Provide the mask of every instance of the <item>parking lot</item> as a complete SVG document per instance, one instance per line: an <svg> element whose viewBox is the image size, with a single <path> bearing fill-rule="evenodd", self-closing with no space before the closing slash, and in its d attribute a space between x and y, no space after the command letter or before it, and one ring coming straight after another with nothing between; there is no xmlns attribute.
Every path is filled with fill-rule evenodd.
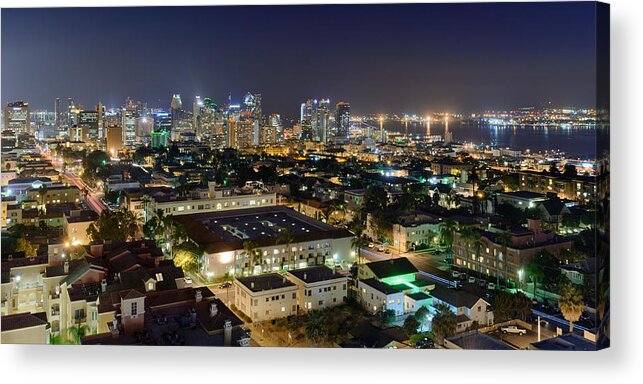
<svg viewBox="0 0 643 384"><path fill-rule="evenodd" d="M538 337L537 330L531 331L527 329L527 333L523 335L516 334L510 333L504 333L499 329L487 334L507 343L517 348L522 349L527 349L530 343L538 342ZM554 335L551 331L541 328L541 340L553 337Z"/></svg>

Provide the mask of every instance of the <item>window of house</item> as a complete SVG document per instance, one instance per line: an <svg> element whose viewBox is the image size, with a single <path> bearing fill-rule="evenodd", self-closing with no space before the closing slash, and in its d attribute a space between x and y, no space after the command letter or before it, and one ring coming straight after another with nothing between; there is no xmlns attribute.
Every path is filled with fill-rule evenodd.
<svg viewBox="0 0 643 384"><path fill-rule="evenodd" d="M293 293L292 295L292 299L296 299L296 293Z"/></svg>
<svg viewBox="0 0 643 384"><path fill-rule="evenodd" d="M137 314L137 302L133 302L131 305L131 314L132 316L136 316Z"/></svg>

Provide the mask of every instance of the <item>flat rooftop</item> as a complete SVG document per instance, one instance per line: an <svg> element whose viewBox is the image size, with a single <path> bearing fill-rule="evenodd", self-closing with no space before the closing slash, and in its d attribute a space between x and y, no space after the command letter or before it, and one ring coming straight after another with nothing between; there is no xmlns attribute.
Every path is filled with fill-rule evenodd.
<svg viewBox="0 0 643 384"><path fill-rule="evenodd" d="M293 287L296 285L287 279L276 273L272 273L268 274L256 276L243 277L236 279L241 283L253 292L258 292L282 288L287 287Z"/></svg>
<svg viewBox="0 0 643 384"><path fill-rule="evenodd" d="M288 272L293 275L297 278L307 283L312 283L322 281L338 279L346 279L346 277L340 274L336 271L323 265L314 266L290 271Z"/></svg>
<svg viewBox="0 0 643 384"><path fill-rule="evenodd" d="M183 224L189 236L201 245L207 253L212 253L242 249L244 241L251 241L260 247L274 245L285 229L289 230L294 239L293 243L326 239L352 237L349 231L337 228L310 218L283 206L264 207L195 214L178 216L174 219Z"/></svg>

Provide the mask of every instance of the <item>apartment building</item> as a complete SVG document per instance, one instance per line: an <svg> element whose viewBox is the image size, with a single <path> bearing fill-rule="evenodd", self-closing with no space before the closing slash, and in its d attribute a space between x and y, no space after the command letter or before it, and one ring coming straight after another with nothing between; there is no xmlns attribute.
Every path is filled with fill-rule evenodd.
<svg viewBox="0 0 643 384"><path fill-rule="evenodd" d="M566 175L558 173L540 172L528 170L523 170L518 172L520 188L525 190L544 194L549 192L556 193L559 198L564 199L575 200L583 202L591 202L597 200L597 181L596 177L591 176L573 175Z"/></svg>
<svg viewBox="0 0 643 384"><path fill-rule="evenodd" d="M352 233L312 219L284 206L269 206L263 207L179 216L175 219L183 225L188 235L204 249L202 273L211 277L236 276L247 276L283 270L292 270L317 265L346 268L357 259L351 248Z"/></svg>
<svg viewBox="0 0 643 384"><path fill-rule="evenodd" d="M285 277L275 273L256 276L242 277L235 279L233 284L235 292L235 306L249 318L254 322L258 322L270 320L298 314L298 286Z"/></svg>
<svg viewBox="0 0 643 384"><path fill-rule="evenodd" d="M344 303L348 294L348 276L338 273L336 269L332 269L322 265L293 270L286 272L286 277L298 287L298 305L299 309L306 311L323 309Z"/></svg>
<svg viewBox="0 0 643 384"><path fill-rule="evenodd" d="M561 250L569 250L572 246L572 240L562 237L550 230L542 230L541 220L528 220L528 227L515 228L505 232L507 241L503 241L501 235L502 231L477 230L480 236L479 241L473 242L463 238L458 231L454 236L454 262L456 267L477 272L495 279L506 280L518 286L524 286L526 279L525 269L532 257L544 250L558 257Z"/></svg>

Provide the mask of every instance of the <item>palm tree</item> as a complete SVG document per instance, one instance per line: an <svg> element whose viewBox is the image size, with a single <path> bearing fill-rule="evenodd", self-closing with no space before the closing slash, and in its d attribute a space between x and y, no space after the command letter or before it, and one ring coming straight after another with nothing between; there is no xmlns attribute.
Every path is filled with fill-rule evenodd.
<svg viewBox="0 0 643 384"><path fill-rule="evenodd" d="M584 309L583 295L580 289L569 283L562 285L560 296L558 300L558 305L565 319L569 321L570 325L569 332L573 332L573 322L578 321Z"/></svg>
<svg viewBox="0 0 643 384"><path fill-rule="evenodd" d="M499 232L496 237L496 243L501 245L501 252L503 256L502 259L504 270L503 275L506 280L507 278L507 253L508 247L511 243L511 236L506 232ZM497 259L496 261L496 269L497 283L499 286L499 264Z"/></svg>
<svg viewBox="0 0 643 384"><path fill-rule="evenodd" d="M45 205L46 200L45 200L48 190L47 186L43 185L38 189L39 203L39 205L44 207Z"/></svg>
<svg viewBox="0 0 643 384"><path fill-rule="evenodd" d="M440 239L441 243L447 245L448 252L452 252L453 248L454 239L454 235L458 228L457 223L452 220L448 219L443 222L440 228Z"/></svg>
<svg viewBox="0 0 643 384"><path fill-rule="evenodd" d="M438 304L436 307L437 312L434 316L432 320L432 331L436 337L439 344L443 344L445 338L455 334L457 326L457 320L456 316L450 309L447 305L443 304Z"/></svg>
<svg viewBox="0 0 643 384"><path fill-rule="evenodd" d="M361 236L357 237L359 236L354 237L351 241L351 247L356 249L357 254L358 258L358 265L362 264L361 259L361 249L366 246L367 243L368 245L368 241L365 235L361 235Z"/></svg>
<svg viewBox="0 0 643 384"><path fill-rule="evenodd" d="M465 242L467 251L467 258L471 257L471 248L473 247L477 248L475 253L477 261L479 262L478 255L479 257L479 249L481 236L479 232L470 227L466 226L460 229L460 235L461 239ZM479 269L480 271L482 267L480 265Z"/></svg>
<svg viewBox="0 0 643 384"><path fill-rule="evenodd" d="M247 240L243 242L243 246L245 254L246 259L250 257L251 261L250 262L253 266L260 265L261 263L261 259L257 260L256 244L249 240Z"/></svg>
<svg viewBox="0 0 643 384"><path fill-rule="evenodd" d="M314 310L308 314L308 318L305 325L305 330L307 338L314 342L318 342L324 337L326 333L325 322L325 318L322 312L318 310Z"/></svg>
<svg viewBox="0 0 643 384"><path fill-rule="evenodd" d="M140 232L141 234L143 224L142 222L142 218L135 213L131 211L126 209L121 209L121 216L123 225L126 229L128 237L128 240L134 240L140 237Z"/></svg>
<svg viewBox="0 0 643 384"><path fill-rule="evenodd" d="M293 260L291 260L292 255L291 254L291 246L294 241L294 237L291 230L288 228L283 228L279 230L279 235L276 240L276 244L282 244L286 245L286 250L287 254L288 262L296 262ZM282 268L283 270L283 265Z"/></svg>
<svg viewBox="0 0 643 384"><path fill-rule="evenodd" d="M531 276L533 284L533 290L534 298L536 298L537 290L537 282L542 279L544 273L539 263L537 262L536 257L533 257L527 266L527 273Z"/></svg>

